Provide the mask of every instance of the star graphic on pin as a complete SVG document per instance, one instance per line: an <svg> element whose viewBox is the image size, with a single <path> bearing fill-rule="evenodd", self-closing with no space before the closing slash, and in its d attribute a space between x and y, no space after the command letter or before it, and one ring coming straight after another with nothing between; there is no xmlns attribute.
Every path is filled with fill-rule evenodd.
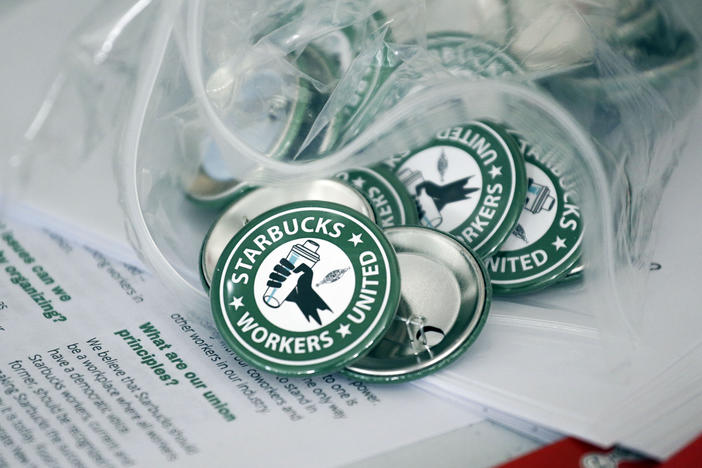
<svg viewBox="0 0 702 468"><path fill-rule="evenodd" d="M351 334L348 324L340 324L339 328L335 331L342 336L340 337L345 338L346 336Z"/></svg>
<svg viewBox="0 0 702 468"><path fill-rule="evenodd" d="M362 189L365 182L365 180L360 176L359 176L351 181L354 186L359 189Z"/></svg>
<svg viewBox="0 0 702 468"><path fill-rule="evenodd" d="M554 245L557 251L561 249L562 248L566 248L565 240L557 236L555 241L551 244Z"/></svg>
<svg viewBox="0 0 702 468"><path fill-rule="evenodd" d="M363 243L362 239L361 238L361 234L352 234L351 239L350 237L349 242L352 242L354 245L355 248L359 243Z"/></svg>
<svg viewBox="0 0 702 468"><path fill-rule="evenodd" d="M493 165L489 173L493 179L497 176L502 174L501 170L501 166L499 167Z"/></svg>
<svg viewBox="0 0 702 468"><path fill-rule="evenodd" d="M229 303L229 305L234 307L237 311L240 306L244 306L243 305L242 297L234 297L232 301L232 302Z"/></svg>

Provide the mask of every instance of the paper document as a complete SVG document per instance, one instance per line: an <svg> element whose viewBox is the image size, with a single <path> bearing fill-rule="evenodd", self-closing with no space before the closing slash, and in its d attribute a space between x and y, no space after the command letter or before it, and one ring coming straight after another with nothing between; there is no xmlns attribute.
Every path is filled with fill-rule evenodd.
<svg viewBox="0 0 702 468"><path fill-rule="evenodd" d="M159 287L159 282L140 269L104 256L101 252L73 242L52 231L5 220L0 227L0 466L196 466L204 462L218 466L326 466L347 463L473 423L480 419L462 407L442 401L410 385L370 386L337 374L295 379L272 376L245 363L223 344L209 322L209 310L188 311Z"/></svg>
<svg viewBox="0 0 702 468"><path fill-rule="evenodd" d="M463 358L441 372L416 382L430 390L513 415L518 418L604 446L619 444L661 460L669 457L702 432L702 342L699 331L702 326L699 302L699 266L702 261L702 245L696 235L702 228L702 221L697 213L702 188L699 183L702 161L699 156L702 134L698 131L691 135L689 144L680 161L680 166L672 175L661 202L657 224L652 231L658 238L646 292L639 332L638 368L636 374L627 368L613 369L609 366L596 329L588 330L587 326L555 327L557 315L547 310L552 321L535 322L508 320L529 306L501 300L494 301L485 329L480 338ZM702 121L702 102L696 110L697 122ZM558 311L572 323L570 311Z"/></svg>

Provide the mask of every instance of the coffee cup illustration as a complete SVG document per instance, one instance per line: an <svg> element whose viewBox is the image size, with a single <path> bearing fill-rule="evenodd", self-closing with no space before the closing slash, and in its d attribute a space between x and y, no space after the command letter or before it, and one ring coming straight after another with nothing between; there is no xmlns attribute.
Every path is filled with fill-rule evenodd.
<svg viewBox="0 0 702 468"><path fill-rule="evenodd" d="M302 244L298 244L294 245L286 257L287 264L293 267L291 270L299 268L303 264L312 269L320 259L320 257L317 252L320 245L313 241L309 240ZM296 282L292 281L285 281L278 287L269 286L264 293L263 298L264 302L271 307L276 308L280 307L286 300L296 286Z"/></svg>
<svg viewBox="0 0 702 468"><path fill-rule="evenodd" d="M555 198L551 196L551 192L548 187L535 183L533 179L529 177L528 181L527 196L525 203L524 209L534 214L537 214L542 211L550 211L553 207L555 203Z"/></svg>
<svg viewBox="0 0 702 468"><path fill-rule="evenodd" d="M423 213L420 213L422 223L429 227L437 227L442 223L443 219L437 206L433 198L427 193L426 188L422 187L418 192L417 188L425 182L425 180L421 172L405 168L398 173L398 178L407 188L411 194L415 196L420 207Z"/></svg>

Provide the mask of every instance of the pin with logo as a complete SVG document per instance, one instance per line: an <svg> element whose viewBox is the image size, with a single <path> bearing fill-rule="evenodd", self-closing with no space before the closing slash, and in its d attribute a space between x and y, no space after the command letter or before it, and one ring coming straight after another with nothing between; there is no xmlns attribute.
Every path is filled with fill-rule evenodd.
<svg viewBox="0 0 702 468"><path fill-rule="evenodd" d="M253 219L236 234L226 246L215 268L210 295L213 314L219 331L230 346L243 358L252 364L279 375L294 376L336 371L363 355L381 336L394 316L400 297L400 278L396 255L379 227L367 217L345 206L320 201L290 203L269 211Z"/></svg>
<svg viewBox="0 0 702 468"><path fill-rule="evenodd" d="M309 106L313 93L309 85L286 70L278 70L271 68L252 70L241 77L228 65L214 72L206 84L208 90L217 90L218 95L225 93L227 97L212 102L221 109L223 123L235 130L252 148L274 159L286 159L296 147L295 143L306 121L313 117Z"/></svg>
<svg viewBox="0 0 702 468"><path fill-rule="evenodd" d="M566 175L556 176L562 173L558 166L558 159L553 157L545 158L536 149L525 142L523 138L515 133L525 156L528 180L528 187L521 215L510 236L497 253L486 261L495 294L523 293L538 290L558 282L572 275L576 278L581 274L582 265L577 265L581 253L582 225L580 210L573 184L569 182Z"/></svg>
<svg viewBox="0 0 702 468"><path fill-rule="evenodd" d="M429 143L409 153L396 156L387 162L417 202L420 224L452 234L483 258L493 253L510 234L521 212L521 202L526 192L526 181L524 160L514 139L499 125L485 122L473 122L440 131Z"/></svg>
<svg viewBox="0 0 702 468"><path fill-rule="evenodd" d="M427 50L439 60L444 67L457 76L474 79L481 78L501 78L524 74L524 69L518 62L501 47L485 40L469 34L456 32L438 32L427 35Z"/></svg>
<svg viewBox="0 0 702 468"><path fill-rule="evenodd" d="M361 129L369 120L366 114L371 111L370 103L376 96L382 85L398 67L400 62L390 47L383 43L374 51L370 50L358 56L354 61L339 85L350 87L351 95L338 94L330 99L329 104L338 111L329 119L328 127L319 146L320 153L328 152L337 148L357 136Z"/></svg>
<svg viewBox="0 0 702 468"><path fill-rule="evenodd" d="M377 223L384 228L418 223L417 210L415 203L400 180L391 172L383 167L375 167L373 168L356 168L338 173L336 177L350 184L366 196L373 209Z"/></svg>

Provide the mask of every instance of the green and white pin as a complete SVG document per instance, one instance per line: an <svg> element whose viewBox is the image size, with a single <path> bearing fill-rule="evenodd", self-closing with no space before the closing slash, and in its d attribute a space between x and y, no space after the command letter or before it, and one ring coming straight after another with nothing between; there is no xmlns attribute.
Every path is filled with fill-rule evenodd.
<svg viewBox="0 0 702 468"><path fill-rule="evenodd" d="M369 103L377 93L379 89L396 68L398 64L391 50L383 43L374 51L370 50L356 58L338 86L349 86L353 91L350 96L338 94L332 98L331 105L337 111L331 117L324 137L320 144L320 152L324 153L334 149L347 140L357 135L356 127L362 122Z"/></svg>
<svg viewBox="0 0 702 468"><path fill-rule="evenodd" d="M577 203L577 195L565 176L556 168L557 161L545 158L519 136L515 134L523 150L526 162L528 181L528 189L519 221L509 237L496 255L486 261L486 266L490 275L494 293L499 294L523 293L538 290L559 282L563 277L573 270L580 257L580 250L583 232L580 209Z"/></svg>
<svg viewBox="0 0 702 468"><path fill-rule="evenodd" d="M297 201L323 200L341 204L374 220L373 210L367 199L357 190L350 185L336 179L320 179L316 180L276 186L252 187L235 195L230 199L230 203L214 222L205 237L200 254L200 275L204 289L209 290L213 274L218 261L231 238L252 219L270 210L285 204Z"/></svg>
<svg viewBox="0 0 702 468"><path fill-rule="evenodd" d="M232 238L219 260L215 270L210 294L212 310L217 327L228 344L246 361L276 374L292 376L336 371L365 353L380 337L394 316L400 298L400 280L398 262L394 251L378 226L366 217L342 205L316 201L293 203L271 210L252 220Z"/></svg>
<svg viewBox="0 0 702 468"><path fill-rule="evenodd" d="M504 48L469 34L456 32L439 32L428 35L427 40L427 50L439 60L444 67L457 76L474 79L479 78L490 78L505 77L524 74L524 69L512 56L505 52Z"/></svg>
<svg viewBox="0 0 702 468"><path fill-rule="evenodd" d="M386 162L392 169L418 203L420 224L452 234L482 258L490 256L509 236L518 219L526 192L526 177L523 157L514 139L500 125L478 121L442 130L427 144L406 154L398 155Z"/></svg>
<svg viewBox="0 0 702 468"><path fill-rule="evenodd" d="M350 184L364 195L371 205L375 215L376 223L383 228L414 224L418 223L416 204L403 185L392 172L382 167L356 168L338 173L336 177Z"/></svg>

